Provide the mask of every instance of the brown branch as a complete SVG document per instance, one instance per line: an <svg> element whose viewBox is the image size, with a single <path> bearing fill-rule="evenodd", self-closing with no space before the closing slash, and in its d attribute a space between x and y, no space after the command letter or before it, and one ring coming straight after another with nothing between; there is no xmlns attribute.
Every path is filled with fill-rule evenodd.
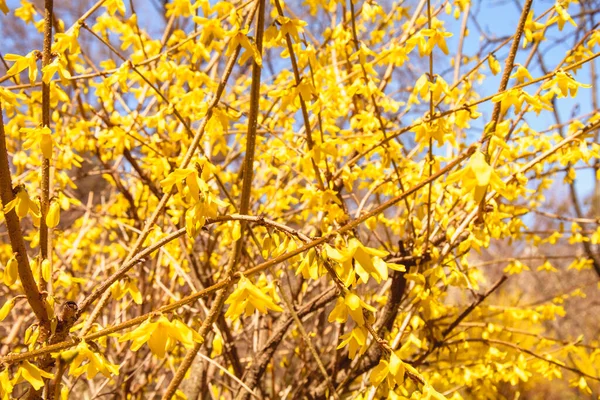
<svg viewBox="0 0 600 400"><path fill-rule="evenodd" d="M505 62L504 69L499 88L497 92L504 92L507 88L509 79L513 68L515 59L528 15L530 11L533 0L526 0L522 10L520 18L508 56ZM494 134L497 125L500 121L501 117L501 102L496 102L493 109L492 118L489 124L483 132L480 140L483 144L481 149L489 160L489 140L487 140L489 136ZM479 204L479 209L478 220L482 221L485 205L485 194Z"/></svg>
<svg viewBox="0 0 600 400"><path fill-rule="evenodd" d="M328 373L306 330L305 330L301 320L294 307L291 301L279 286L279 291L280 291L282 300L300 332L303 339L314 359L330 391L330 395L336 399L340 398L339 397Z"/></svg>
<svg viewBox="0 0 600 400"><path fill-rule="evenodd" d="M287 318L281 318L278 320L273 333L255 356L251 365L246 371L244 381L248 387L254 388L260 380L279 345L284 338L287 331L294 321L291 316ZM305 305L296 312L300 319L313 312L322 308L337 298L338 294L337 288L332 287L320 296L311 301ZM239 390L235 400L244 400L248 398L248 394Z"/></svg>
<svg viewBox="0 0 600 400"><path fill-rule="evenodd" d="M12 250L16 258L18 265L18 274L27 300L40 324L40 336L41 340L45 340L50 334L50 323L47 312L45 301L37 287L31 270L27 252L21 229L19 218L14 208L10 211L4 213L7 228ZM11 174L9 165L5 131L2 113L2 105L0 101L0 194L3 208L14 199Z"/></svg>
<svg viewBox="0 0 600 400"><path fill-rule="evenodd" d="M435 342L431 348L414 361L413 365L419 365L431 354L436 350L443 345L444 341L443 340L470 314L488 297L500 287L507 279L507 275L502 275L500 279L495 283L483 294L478 294L476 299L443 331L441 335L441 340Z"/></svg>
<svg viewBox="0 0 600 400"><path fill-rule="evenodd" d="M38 270L39 277L38 286L40 291L45 290L47 284L44 279L41 270L42 261L47 260L52 261L49 255L50 251L49 230L45 220L49 205L50 193L50 159L44 156L42 162L42 167L40 213L41 213L39 233L40 249L41 260L38 264ZM53 11L53 0L45 0L44 35L42 57L42 68L50 64L51 60L52 29ZM42 126L50 129L50 85L42 81Z"/></svg>
<svg viewBox="0 0 600 400"><path fill-rule="evenodd" d="M246 138L246 152L243 167L243 180L240 205L240 212L248 215L249 209L254 169L254 157L256 144L257 126L260 98L260 87L262 68L262 60L254 60L252 67L252 77L250 106L248 118L248 132ZM227 283L218 293L214 300L208 315L199 330L199 335L204 338L211 329L214 322L218 319L225 301L228 290L233 284L232 278L240 264L245 231L247 226L247 221L241 221L241 237L236 241L234 251L226 268L225 273ZM195 343L193 348L188 351L165 392L163 400L170 400L174 395L194 360L203 343ZM265 0L257 0L256 45L260 57L262 57L262 45L264 29L265 5Z"/></svg>
<svg viewBox="0 0 600 400"><path fill-rule="evenodd" d="M514 38L507 59L506 59L503 73L498 91L498 93L503 92L507 89L509 79L514 66L514 62L518 49L525 25L533 0L526 0L522 10L520 18ZM494 106L490 127L484 134L485 135L489 132L494 132L497 124L500 122L501 102L497 102Z"/></svg>

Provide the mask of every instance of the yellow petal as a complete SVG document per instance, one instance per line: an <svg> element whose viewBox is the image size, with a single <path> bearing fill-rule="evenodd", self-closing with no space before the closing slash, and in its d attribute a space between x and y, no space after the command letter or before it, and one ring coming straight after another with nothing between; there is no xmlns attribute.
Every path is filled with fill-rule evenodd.
<svg viewBox="0 0 600 400"><path fill-rule="evenodd" d="M27 194L24 190L22 190L17 194L18 200L16 206L16 212L19 217L19 218L23 218L26 216L29 209L28 205L29 201L29 198Z"/></svg>
<svg viewBox="0 0 600 400"><path fill-rule="evenodd" d="M44 371L27 361L24 361L21 365L18 371L24 379L28 381L32 385L35 390L38 390L44 386L43 377L48 378L52 378L55 376L52 374Z"/></svg>
<svg viewBox="0 0 600 400"><path fill-rule="evenodd" d="M17 204L19 200L18 197L13 198L9 203L7 203L3 209L3 211L6 215L8 213L13 209L14 209Z"/></svg>
<svg viewBox="0 0 600 400"><path fill-rule="evenodd" d="M341 323L346 323L348 315L347 308L345 304L345 299L339 297L336 302L336 304L334 308L331 312L328 317L328 322L333 322L335 321Z"/></svg>
<svg viewBox="0 0 600 400"><path fill-rule="evenodd" d="M240 221L233 221L233 228L231 232L232 239L234 242L240 239L241 237L241 225Z"/></svg>
<svg viewBox="0 0 600 400"><path fill-rule="evenodd" d="M3 277L5 285L9 286L15 283L18 277L18 262L14 256L8 261L4 271L4 277Z"/></svg>
<svg viewBox="0 0 600 400"><path fill-rule="evenodd" d="M51 281L51 264L49 259L44 259L42 262L41 266L42 276L44 280L44 281L49 282Z"/></svg>
<svg viewBox="0 0 600 400"><path fill-rule="evenodd" d="M46 225L50 228L55 228L58 224L60 220L60 205L57 201L53 201L55 202L52 202L49 208L48 212L46 216Z"/></svg>
<svg viewBox="0 0 600 400"><path fill-rule="evenodd" d="M404 364L398 356L393 352L392 352L390 357L390 361L389 368L391 374L393 374L397 381L398 380L403 380L404 374Z"/></svg>
<svg viewBox="0 0 600 400"><path fill-rule="evenodd" d="M213 358L218 356L222 354L223 346L223 340L222 336L218 333L214 336L212 343L212 347L211 358Z"/></svg>
<svg viewBox="0 0 600 400"><path fill-rule="evenodd" d="M370 375L370 381L373 386L378 386L387 376L389 371L388 368L388 362L384 360L380 360L379 364L373 369Z"/></svg>
<svg viewBox="0 0 600 400"><path fill-rule="evenodd" d="M348 292L345 297L345 303L348 307L351 310L355 310L360 309L360 299L356 294L349 292Z"/></svg>
<svg viewBox="0 0 600 400"><path fill-rule="evenodd" d="M46 133L41 134L40 145L43 156L47 159L51 159L52 157L52 152L53 144L51 135Z"/></svg>
<svg viewBox="0 0 600 400"><path fill-rule="evenodd" d="M3 321L8 315L12 309L14 305L14 301L15 299L14 298L10 300L5 302L4 304L0 309L0 321Z"/></svg>
<svg viewBox="0 0 600 400"><path fill-rule="evenodd" d="M168 336L163 333L156 330L150 337L147 343L149 347L154 355L161 359L165 356L167 350L167 346Z"/></svg>

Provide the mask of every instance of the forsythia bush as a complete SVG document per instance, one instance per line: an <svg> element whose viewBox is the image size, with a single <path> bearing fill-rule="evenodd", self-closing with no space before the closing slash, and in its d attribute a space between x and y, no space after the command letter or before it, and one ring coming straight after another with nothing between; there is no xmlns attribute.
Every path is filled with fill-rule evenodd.
<svg viewBox="0 0 600 400"><path fill-rule="evenodd" d="M366 399L573 398L599 395L600 365L597 320L578 313L578 329L567 328L568 305L596 298L600 273L600 194L592 194L600 175L597 59L600 43L597 1L525 1L490 25L508 35L489 33L478 23L478 13L497 2L461 0L382 1L374 0L210 0L41 2L0 0L3 28L0 75L0 222L1 304L0 398L137 398L347 398Z"/></svg>

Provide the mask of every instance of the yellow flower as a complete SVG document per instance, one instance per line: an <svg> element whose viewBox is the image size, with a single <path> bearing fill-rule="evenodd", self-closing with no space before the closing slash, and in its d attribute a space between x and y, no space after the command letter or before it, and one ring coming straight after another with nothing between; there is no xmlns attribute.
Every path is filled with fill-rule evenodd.
<svg viewBox="0 0 600 400"><path fill-rule="evenodd" d="M280 27L280 31L281 35L285 35L289 34L291 38L293 38L296 43L300 42L300 38L299 34L303 33L304 29L302 28L308 24L306 22L298 19L292 19L283 16L279 16L276 20Z"/></svg>
<svg viewBox="0 0 600 400"><path fill-rule="evenodd" d="M49 83L52 79L55 73L58 73L62 84L67 85L71 76L70 72L67 68L66 63L62 61L58 56L49 64L42 68L42 79L45 83Z"/></svg>
<svg viewBox="0 0 600 400"><path fill-rule="evenodd" d="M228 204L219 199L211 193L207 191L208 192L203 192L203 196L200 196L200 200L186 211L185 220L186 231L190 237L195 237L197 233L204 225L207 218L212 218L218 216L218 207L227 207Z"/></svg>
<svg viewBox="0 0 600 400"><path fill-rule="evenodd" d="M54 357L58 357L68 362L70 366L69 371L70 375L77 377L86 372L86 379L92 379L100 372L107 378L119 374L119 366L111 363L101 354L91 349L85 341L81 341L75 348L57 354L53 354Z"/></svg>
<svg viewBox="0 0 600 400"><path fill-rule="evenodd" d="M540 41L544 39L543 32L545 25L541 23L537 22L533 20L533 15L534 15L533 11L530 11L527 18L524 28L525 38L523 44L523 48L527 47L528 42L535 42Z"/></svg>
<svg viewBox="0 0 600 400"><path fill-rule="evenodd" d="M487 162L484 154L480 152L476 152L471 158L465 168L450 174L446 180L447 185L460 181L464 192L469 192L474 190L474 197L476 202L481 201L489 185L496 190L500 190L504 188L505 184L499 177L491 166Z"/></svg>
<svg viewBox="0 0 600 400"><path fill-rule="evenodd" d="M14 386L12 381L9 377L9 369L7 368L0 372L0 398L3 400L11 398L10 395L11 395L13 390L13 386Z"/></svg>
<svg viewBox="0 0 600 400"><path fill-rule="evenodd" d="M495 96L492 98L492 102L496 103L499 102L501 103L501 113L504 114L511 106L515 106L515 112L519 112L523 103L524 99L522 95L522 90L518 89L511 89Z"/></svg>
<svg viewBox="0 0 600 400"><path fill-rule="evenodd" d="M59 32L55 34L55 42L52 47L52 50L59 53L63 53L68 50L71 55L80 53L80 48L77 39L79 35L80 29L78 25L64 33Z"/></svg>
<svg viewBox="0 0 600 400"><path fill-rule="evenodd" d="M17 101L17 96L10 91L1 87L0 88L0 100L10 105L11 104L15 104Z"/></svg>
<svg viewBox="0 0 600 400"><path fill-rule="evenodd" d="M60 205L58 201L53 201L50 206L48 212L46 216L46 223L49 228L53 228L57 226L60 220Z"/></svg>
<svg viewBox="0 0 600 400"><path fill-rule="evenodd" d="M104 2L103 6L106 8L110 15L114 15L118 10L123 16L125 13L125 7L123 1L124 0L108 0Z"/></svg>
<svg viewBox="0 0 600 400"><path fill-rule="evenodd" d="M559 98L566 97L569 93L573 97L575 97L577 93L579 87L587 88L591 88L591 85L585 84L580 83L574 80L570 74L565 72L561 69L559 69L551 80L546 82L542 85L542 89L551 89L552 92L556 93Z"/></svg>
<svg viewBox="0 0 600 400"><path fill-rule="evenodd" d="M372 385L376 386L380 385L383 380L387 378L389 387L392 387L396 384L403 384L406 369L401 359L392 351L389 362L387 360L381 359L377 367L372 370L370 377L370 381Z"/></svg>
<svg viewBox="0 0 600 400"><path fill-rule="evenodd" d="M342 274L346 279L342 278L348 286L354 283L354 274L348 272L352 270L352 258L357 262L354 265L354 270L362 282L366 283L371 275L378 283L388 278L388 267L392 268L393 266L387 264L380 258L389 255L388 251L365 247L357 238L350 238L347 248L340 250L334 248L328 245L325 246L327 256L341 265L343 270Z"/></svg>
<svg viewBox="0 0 600 400"><path fill-rule="evenodd" d="M530 268L522 263L518 260L514 260L507 265L503 271L503 272L508 274L511 275L519 274L523 272L524 271L528 271L531 269Z"/></svg>
<svg viewBox="0 0 600 400"><path fill-rule="evenodd" d="M348 313L356 323L360 326L364 325L364 321L363 308L373 313L377 310L363 301L359 296L349 291L344 298L340 297L338 299L336 305L328 317L328 321L332 322L336 321L342 323L347 322Z"/></svg>
<svg viewBox="0 0 600 400"><path fill-rule="evenodd" d="M25 0L21 0L21 7L14 10L15 16L21 19L26 23L34 22L34 18L37 12L33 4Z"/></svg>
<svg viewBox="0 0 600 400"><path fill-rule="evenodd" d="M40 51L34 50L25 56L21 56L14 54L7 54L3 57L8 61L15 61L11 68L7 71L7 75L10 76L18 74L22 71L28 68L29 70L29 79L31 83L35 82L38 71L37 64L37 58Z"/></svg>
<svg viewBox="0 0 600 400"><path fill-rule="evenodd" d="M122 298L128 293L130 294L133 300L137 304L142 304L143 301L141 292L139 290L136 284L136 280L126 277L127 278L115 284L111 287L111 292L113 296L116 300L120 300Z"/></svg>
<svg viewBox="0 0 600 400"><path fill-rule="evenodd" d="M210 18L206 18L198 16L193 17L193 21L202 26L202 33L199 39L200 43L206 43L212 36L213 40L218 40L224 38L225 32L221 26L219 19Z"/></svg>
<svg viewBox="0 0 600 400"><path fill-rule="evenodd" d="M5 285L9 286L15 283L18 277L18 262L14 254L9 260L4 270L4 274L3 278Z"/></svg>
<svg viewBox="0 0 600 400"><path fill-rule="evenodd" d="M242 276L238 283L237 287L224 303L230 305L225 315L235 321L241 314L245 313L246 316L250 316L256 308L261 313L266 314L269 309L279 312L284 310L276 304L271 297L270 297L246 278Z"/></svg>
<svg viewBox="0 0 600 400"><path fill-rule="evenodd" d="M52 151L53 145L52 136L52 132L50 128L46 126L42 127L41 126L36 128L21 128L20 131L26 134L25 139L23 144L23 148L27 150L31 148L35 145L39 145L43 155L45 158L50 159L52 158Z"/></svg>
<svg viewBox="0 0 600 400"><path fill-rule="evenodd" d="M445 38L453 36L451 33L437 29L423 29L422 32L423 36L429 37L427 45L427 49L426 53L430 54L436 44L446 55L449 54L449 51L446 44Z"/></svg>
<svg viewBox="0 0 600 400"><path fill-rule="evenodd" d="M27 192L23 186L18 186L18 191L14 199L9 202L3 209L4 213L8 213L14 208L20 219L26 216L28 212L31 212L33 216L39 218L40 214L39 206L28 196Z"/></svg>
<svg viewBox="0 0 600 400"><path fill-rule="evenodd" d="M365 327L355 327L353 330L341 336L342 341L336 349L340 349L347 345L348 345L349 357L350 359L354 359L357 354L362 354L366 351L367 347L367 338L368 332Z"/></svg>
<svg viewBox="0 0 600 400"><path fill-rule="evenodd" d="M302 256L302 259L296 271L296 275L302 274L303 278L306 279L311 278L315 280L319 278L321 269L319 265L316 252L314 248L310 248L306 254Z"/></svg>
<svg viewBox="0 0 600 400"><path fill-rule="evenodd" d="M151 318L142 323L138 328L122 336L118 341L121 342L132 340L131 351L137 351L145 343L147 343L153 354L160 358L164 358L165 354L178 342L182 344L187 348L192 348L194 342L202 342L203 339L193 330L183 323L177 320L169 321L164 315L160 315L155 321Z"/></svg>
<svg viewBox="0 0 600 400"><path fill-rule="evenodd" d="M8 315L14 306L15 298L12 299L7 301L6 301L2 307L0 309L0 321L3 321Z"/></svg>
<svg viewBox="0 0 600 400"><path fill-rule="evenodd" d="M239 64L242 65L245 63L248 58L253 57L254 61L260 66L262 65L262 57L255 44L251 42L247 35L249 29L245 28L235 31L227 36L231 36L231 39L227 50L226 55L231 55L238 46L242 47L246 50L239 60Z"/></svg>
<svg viewBox="0 0 600 400"><path fill-rule="evenodd" d="M548 23L552 23L556 21L560 32L562 30L566 22L571 23L575 28L577 25L571 17L565 8L557 1L554 6L557 16L551 19L552 20Z"/></svg>
<svg viewBox="0 0 600 400"><path fill-rule="evenodd" d="M212 347L211 358L214 358L222 354L223 346L223 339L222 335L218 332L217 332L214 337L212 343Z"/></svg>
<svg viewBox="0 0 600 400"><path fill-rule="evenodd" d="M520 84L524 83L526 79L528 80L532 80L533 78L532 77L526 68L520 65L519 65L517 70L514 74L509 77L512 79L517 79L518 83Z"/></svg>
<svg viewBox="0 0 600 400"><path fill-rule="evenodd" d="M194 14L199 4L198 2L192 2L188 0L175 0L165 5L166 10L166 14L165 12L166 17L176 16L181 17L188 17Z"/></svg>
<svg viewBox="0 0 600 400"><path fill-rule="evenodd" d="M488 58L488 64L493 75L497 75L500 71L501 70L501 66L498 60L491 54L490 55Z"/></svg>
<svg viewBox="0 0 600 400"><path fill-rule="evenodd" d="M41 389L44 385L44 380L41 378L54 378L53 374L42 370L28 361L24 361L19 367L13 379L13 384L17 384L26 381L30 383L35 390Z"/></svg>

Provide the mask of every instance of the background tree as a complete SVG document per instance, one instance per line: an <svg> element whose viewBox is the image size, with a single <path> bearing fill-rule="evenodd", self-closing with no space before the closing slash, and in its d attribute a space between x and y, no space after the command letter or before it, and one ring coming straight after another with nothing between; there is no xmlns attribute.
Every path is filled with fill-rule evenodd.
<svg viewBox="0 0 600 400"><path fill-rule="evenodd" d="M596 321L600 259L598 91L595 63L600 43L597 1L317 1L175 1L19 2L0 0L3 72L0 78L0 191L3 208L0 261L3 265L0 388L1 398L156 398L491 398L591 396L598 395L598 325Z"/></svg>

